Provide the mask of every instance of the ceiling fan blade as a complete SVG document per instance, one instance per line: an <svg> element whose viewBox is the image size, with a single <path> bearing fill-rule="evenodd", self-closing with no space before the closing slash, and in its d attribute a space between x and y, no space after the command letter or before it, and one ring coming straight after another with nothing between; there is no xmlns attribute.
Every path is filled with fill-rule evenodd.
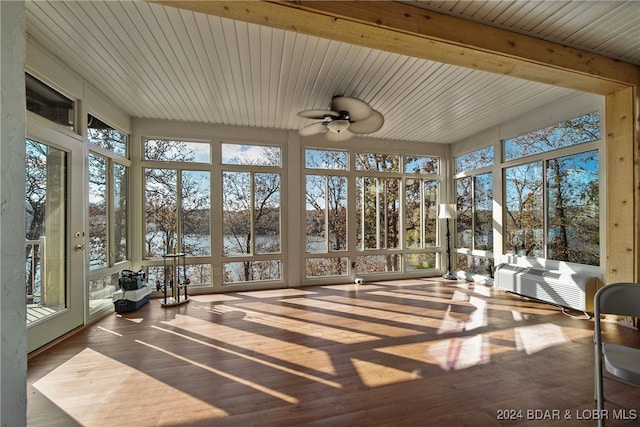
<svg viewBox="0 0 640 427"><path fill-rule="evenodd" d="M302 128L298 131L299 135L304 136L308 136L326 132L328 130L323 122L318 122L309 125Z"/></svg>
<svg viewBox="0 0 640 427"><path fill-rule="evenodd" d="M372 108L367 103L355 98L344 96L337 96L332 99L331 108L335 111L347 111L349 114L350 120L355 122L366 119L371 114Z"/></svg>
<svg viewBox="0 0 640 427"><path fill-rule="evenodd" d="M330 131L325 134L327 139L331 141L343 141L352 138L354 134L348 130L345 130L338 133L336 132L332 132Z"/></svg>
<svg viewBox="0 0 640 427"><path fill-rule="evenodd" d="M327 116L338 116L338 113L334 112L335 111L327 110L313 109L311 110L306 110L298 112L298 115L305 118L316 119L323 119Z"/></svg>
<svg viewBox="0 0 640 427"><path fill-rule="evenodd" d="M381 113L375 110L371 110L372 114L368 118L351 124L348 129L351 132L357 134L367 134L375 132L383 126L384 122L384 118Z"/></svg>

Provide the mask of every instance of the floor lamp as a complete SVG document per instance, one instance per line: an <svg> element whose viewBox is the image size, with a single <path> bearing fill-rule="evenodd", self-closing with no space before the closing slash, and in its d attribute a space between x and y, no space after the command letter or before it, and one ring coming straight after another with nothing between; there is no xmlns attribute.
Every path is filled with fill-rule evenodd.
<svg viewBox="0 0 640 427"><path fill-rule="evenodd" d="M446 219L446 229L447 251L447 272L443 276L443 278L453 280L458 278L452 273L451 268L451 259L450 236L450 227L449 225L450 219L456 219L456 204L440 204L439 214L438 218L442 219Z"/></svg>

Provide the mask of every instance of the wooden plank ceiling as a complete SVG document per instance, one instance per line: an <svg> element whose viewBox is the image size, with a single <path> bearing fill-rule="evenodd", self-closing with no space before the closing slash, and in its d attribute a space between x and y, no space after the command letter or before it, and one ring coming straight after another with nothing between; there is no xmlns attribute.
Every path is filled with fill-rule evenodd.
<svg viewBox="0 0 640 427"><path fill-rule="evenodd" d="M414 0L406 3L427 9L459 17L568 46L633 64L640 65L640 4L636 1L499 1L492 0L436 1Z"/></svg>
<svg viewBox="0 0 640 427"><path fill-rule="evenodd" d="M422 142L451 143L559 99L577 94L574 90L354 45L342 42L141 1L118 1L26 1L27 31L30 39L48 49L131 116L193 122L294 130L311 122L296 115L303 109L328 109L332 95L348 95L364 100L385 116L383 129L367 137ZM523 2L468 1L438 2L421 1L408 3L569 45L634 64L640 64L640 9L635 2L583 1L555 2L551 1Z"/></svg>

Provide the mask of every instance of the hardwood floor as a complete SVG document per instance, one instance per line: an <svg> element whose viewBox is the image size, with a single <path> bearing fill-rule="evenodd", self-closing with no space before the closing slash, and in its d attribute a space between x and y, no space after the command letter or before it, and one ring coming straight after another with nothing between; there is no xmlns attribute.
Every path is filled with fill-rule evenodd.
<svg viewBox="0 0 640 427"><path fill-rule="evenodd" d="M567 316L555 307L521 298L481 285L435 279L419 279L361 284L195 296L186 305L165 308L155 299L135 312L109 316L29 359L28 375L28 426L295 426L496 426L500 425L563 426L593 426L594 422L592 320ZM637 426L638 419L613 420L614 410L616 418L640 418L640 390L607 381L607 394L616 398L621 406L610 405L608 426ZM639 332L607 324L607 332L622 341L640 344Z"/></svg>

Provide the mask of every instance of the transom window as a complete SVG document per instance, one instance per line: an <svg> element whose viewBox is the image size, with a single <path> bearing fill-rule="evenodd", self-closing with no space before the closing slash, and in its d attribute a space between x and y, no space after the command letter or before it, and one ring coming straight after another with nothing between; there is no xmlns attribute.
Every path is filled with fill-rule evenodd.
<svg viewBox="0 0 640 427"><path fill-rule="evenodd" d="M128 135L125 133L120 131L105 123L89 113L88 118L87 135L89 143L95 146L103 148L113 153L126 158L128 157L129 146Z"/></svg>
<svg viewBox="0 0 640 427"><path fill-rule="evenodd" d="M26 109L59 125L65 128L73 131L75 126L75 102L71 99L27 73L25 73L26 95Z"/></svg>
<svg viewBox="0 0 640 427"><path fill-rule="evenodd" d="M167 140L151 139L147 139L144 144L144 159L154 161L170 162L211 163L211 149L209 143L185 141Z"/></svg>
<svg viewBox="0 0 640 427"><path fill-rule="evenodd" d="M503 141L504 161L508 161L563 148L585 143L600 140L600 121L599 112L596 111L542 129L520 135L514 138Z"/></svg>

